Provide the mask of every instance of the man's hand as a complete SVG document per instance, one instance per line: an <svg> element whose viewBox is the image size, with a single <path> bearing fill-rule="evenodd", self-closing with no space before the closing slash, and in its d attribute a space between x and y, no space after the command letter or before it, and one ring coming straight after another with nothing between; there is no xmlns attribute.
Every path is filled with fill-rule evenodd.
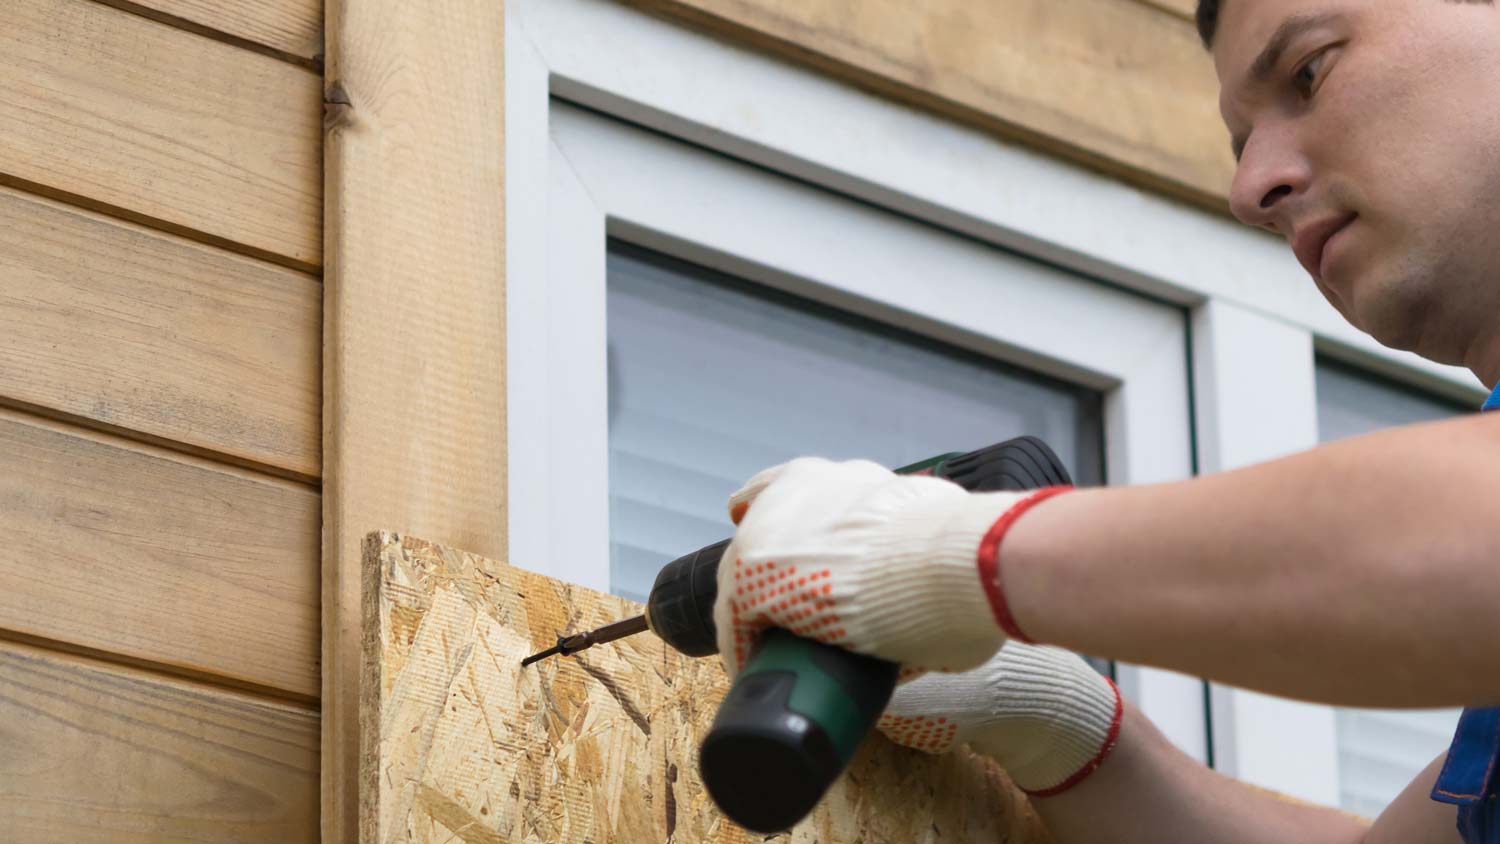
<svg viewBox="0 0 1500 844"><path fill-rule="evenodd" d="M895 742L927 752L943 753L962 743L995 759L1021 789L1034 796L1057 795L1082 781L1105 761L1118 740L1124 704L1116 687L1077 656L1064 650L1009 641L994 657L979 667L960 674L929 674L900 687L877 727Z"/></svg>
<svg viewBox="0 0 1500 844"><path fill-rule="evenodd" d="M721 655L732 678L747 659L761 630L774 626L813 639L901 663L910 669L965 670L986 661L1005 641L1006 612L998 578L997 550L1006 528L1028 505L1057 490L1028 494L998 493L971 494L951 482L931 477L901 476L866 460L840 463L805 457L759 473L730 499L731 518L740 526L719 567L715 618Z"/></svg>

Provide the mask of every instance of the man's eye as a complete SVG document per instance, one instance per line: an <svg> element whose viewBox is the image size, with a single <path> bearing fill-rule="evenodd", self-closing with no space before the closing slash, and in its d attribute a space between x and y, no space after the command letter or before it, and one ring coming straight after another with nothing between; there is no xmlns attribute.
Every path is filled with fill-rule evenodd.
<svg viewBox="0 0 1500 844"><path fill-rule="evenodd" d="M1299 92L1306 96L1310 96L1313 89L1317 84L1326 53L1320 53L1305 63L1294 73L1294 84Z"/></svg>

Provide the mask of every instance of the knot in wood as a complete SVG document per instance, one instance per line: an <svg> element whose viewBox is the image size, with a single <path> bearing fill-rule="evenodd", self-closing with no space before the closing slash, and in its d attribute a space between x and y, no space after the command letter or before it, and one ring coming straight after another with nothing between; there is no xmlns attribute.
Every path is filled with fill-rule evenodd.
<svg viewBox="0 0 1500 844"><path fill-rule="evenodd" d="M353 105L352 100L342 80L335 80L326 86L323 96L323 127L325 132L341 126L349 125L353 120Z"/></svg>

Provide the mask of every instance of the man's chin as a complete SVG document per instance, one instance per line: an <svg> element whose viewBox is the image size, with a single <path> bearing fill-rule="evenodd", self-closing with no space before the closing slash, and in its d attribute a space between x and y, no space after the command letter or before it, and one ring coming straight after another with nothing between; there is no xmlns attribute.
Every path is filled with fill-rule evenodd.
<svg viewBox="0 0 1500 844"><path fill-rule="evenodd" d="M1324 280L1325 296L1350 325L1390 348L1403 348L1398 344L1409 342L1408 335L1409 324L1400 318L1402 309L1397 300L1398 284L1392 284L1390 279L1381 277L1365 268L1363 272L1353 272L1352 268L1334 278Z"/></svg>
<svg viewBox="0 0 1500 844"><path fill-rule="evenodd" d="M1379 328L1369 330L1361 329L1384 347L1397 351L1421 354L1419 347L1420 343L1417 338L1408 333L1395 333L1384 331Z"/></svg>
<svg viewBox="0 0 1500 844"><path fill-rule="evenodd" d="M1383 346L1394 350L1414 353L1439 363L1460 364L1458 350L1441 342L1446 333L1432 323L1433 314L1426 296L1416 295L1420 286L1406 281L1383 286L1374 282L1359 289L1360 294L1354 298L1352 316L1345 315L1351 325L1369 335Z"/></svg>

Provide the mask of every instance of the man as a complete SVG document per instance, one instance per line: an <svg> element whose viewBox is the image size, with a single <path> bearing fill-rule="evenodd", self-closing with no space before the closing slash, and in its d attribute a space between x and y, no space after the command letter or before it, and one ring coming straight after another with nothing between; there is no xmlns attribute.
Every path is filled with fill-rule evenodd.
<svg viewBox="0 0 1500 844"><path fill-rule="evenodd" d="M1027 792L1059 842L1285 842L1405 844L1498 842L1495 762L1499 733L1500 681L1500 414L1477 415L1339 442L1260 466L1182 482L1140 487L971 495L939 479L898 477L872 464L801 460L762 472L730 500L738 532L721 568L717 617L726 668L735 673L761 630L770 624L900 662L923 675L901 687L881 727L897 741L937 753L963 742L995 757ZM1239 162L1230 203L1239 220L1284 235L1324 296L1351 323L1387 345L1469 368L1492 388L1500 376L1500 13L1489 3L1444 0L1201 0L1197 18L1221 82L1221 107ZM1370 827L1338 812L1280 801L1213 773L1178 752L1104 680L1062 648L1169 668L1279 695L1348 706L1469 706L1451 752L1433 761Z"/></svg>

